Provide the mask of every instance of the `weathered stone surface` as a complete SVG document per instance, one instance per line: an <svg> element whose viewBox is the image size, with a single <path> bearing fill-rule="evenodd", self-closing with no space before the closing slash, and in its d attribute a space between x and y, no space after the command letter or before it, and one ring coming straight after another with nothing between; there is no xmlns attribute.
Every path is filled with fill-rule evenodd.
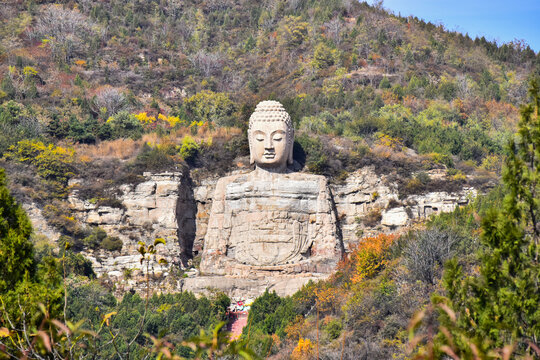
<svg viewBox="0 0 540 360"><path fill-rule="evenodd" d="M393 208L386 211L382 213L381 225L384 225L393 227L404 226L409 222L409 217L404 207L396 207L398 208Z"/></svg>
<svg viewBox="0 0 540 360"><path fill-rule="evenodd" d="M256 271L267 271L275 274L293 272L329 273L341 257L341 246L337 231L337 224L329 189L325 177L299 173L280 174L258 169L251 173L223 178L217 184L212 206L201 266L201 273L206 274L227 274L248 275Z"/></svg>
<svg viewBox="0 0 540 360"><path fill-rule="evenodd" d="M55 229L48 224L41 211L35 204L32 203L28 204L22 204L23 208L31 220L34 231L37 235L42 235L54 241L58 239L61 234Z"/></svg>
<svg viewBox="0 0 540 360"><path fill-rule="evenodd" d="M187 231L179 231L179 218L183 219L184 215L178 211L178 204L182 202L184 188L187 187L182 182L184 178L181 173L164 173L158 174L144 173L146 180L135 186L127 184L120 186L121 194L118 198L121 207L100 206L78 199L76 190L69 196L69 201L77 217L84 223L101 227L111 236L118 236L123 242L122 252L114 253L102 251L85 254L93 263L95 272L99 275L106 274L117 274L125 269L140 269L140 257L138 253L139 241L150 244L157 238L163 238L167 241L165 246L158 246L158 257L166 259L169 264L167 268L181 266L181 261L184 257L182 243L184 239L178 236L194 236L194 225ZM151 264L153 268L162 267L156 263Z"/></svg>

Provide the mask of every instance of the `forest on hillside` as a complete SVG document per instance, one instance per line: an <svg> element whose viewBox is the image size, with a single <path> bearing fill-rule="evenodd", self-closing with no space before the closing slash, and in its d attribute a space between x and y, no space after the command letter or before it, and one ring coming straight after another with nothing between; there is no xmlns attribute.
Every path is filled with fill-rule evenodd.
<svg viewBox="0 0 540 360"><path fill-rule="evenodd" d="M352 0L265 0L257 2L242 0L16 0L0 3L0 165L5 171L0 174L0 307L0 358L65 359L92 358L130 359L231 358L314 359L461 358L467 359L540 358L537 206L538 84L533 80L540 75L540 56L522 41L501 44L451 31L414 17L399 17L378 6ZM222 328L229 299L222 294L199 298L187 293L152 295L152 288L145 294L128 293L121 299L114 298L112 285L95 278L90 262L78 252L87 248L114 251L123 244L100 229L84 226L73 217L66 200L72 178L95 179L78 192L84 200L117 206L115 195L105 191L108 185L140 182L143 172L183 169L195 180L208 174L222 175L237 168L249 152L245 133L248 119L257 102L269 99L280 100L292 117L296 131L295 160L302 171L325 175L335 183L361 167L373 165L380 174L393 174L402 194L424 193L434 186L425 171L442 168L447 174L442 188L471 185L487 192L465 208L432 218L424 227L403 235L383 235L361 239L329 280L310 284L287 299L268 292L254 302L248 325L239 341L230 342ZM32 234L31 223L19 204L37 203L48 223L62 234L58 243ZM140 248L141 264L162 244L158 241ZM503 177L503 185L492 188Z"/></svg>

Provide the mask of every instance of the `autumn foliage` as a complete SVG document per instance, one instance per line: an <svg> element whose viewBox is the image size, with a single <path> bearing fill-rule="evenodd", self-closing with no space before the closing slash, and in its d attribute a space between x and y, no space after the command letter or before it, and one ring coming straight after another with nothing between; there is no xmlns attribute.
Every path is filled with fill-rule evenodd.
<svg viewBox="0 0 540 360"><path fill-rule="evenodd" d="M378 274L388 264L389 258L389 254L388 249L396 239L395 235L381 234L377 236L364 238L357 247L349 256L353 265L353 273L350 281L354 284L361 283L364 279L370 278Z"/></svg>
<svg viewBox="0 0 540 360"><path fill-rule="evenodd" d="M300 338L296 347L291 355L291 359L296 360L305 360L312 359L314 356L314 346L311 341L310 339L306 339Z"/></svg>

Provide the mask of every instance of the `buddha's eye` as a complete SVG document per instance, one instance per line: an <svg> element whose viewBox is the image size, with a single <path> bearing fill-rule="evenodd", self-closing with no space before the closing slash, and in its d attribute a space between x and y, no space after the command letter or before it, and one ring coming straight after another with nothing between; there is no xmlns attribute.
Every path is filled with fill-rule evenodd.
<svg viewBox="0 0 540 360"><path fill-rule="evenodd" d="M282 140L282 136L277 136L273 138L274 141L278 142Z"/></svg>
<svg viewBox="0 0 540 360"><path fill-rule="evenodd" d="M257 135L256 140L260 142L264 141L264 137L262 136L258 136Z"/></svg>

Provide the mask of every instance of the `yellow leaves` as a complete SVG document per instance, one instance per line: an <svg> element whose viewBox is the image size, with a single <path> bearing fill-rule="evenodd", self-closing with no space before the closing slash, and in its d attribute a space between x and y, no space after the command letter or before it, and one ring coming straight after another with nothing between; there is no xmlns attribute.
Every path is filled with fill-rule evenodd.
<svg viewBox="0 0 540 360"><path fill-rule="evenodd" d="M25 66L23 69L23 75L26 77L32 77L37 75L38 73L36 69L30 66Z"/></svg>
<svg viewBox="0 0 540 360"><path fill-rule="evenodd" d="M305 329L304 325L305 321L304 317L300 315L297 315L294 321L294 322L289 323L285 329L286 335L287 333L287 338L293 340L300 339Z"/></svg>
<svg viewBox="0 0 540 360"><path fill-rule="evenodd" d="M87 66L87 62L84 60L79 59L79 60L74 61L75 65L83 67L86 67Z"/></svg>
<svg viewBox="0 0 540 360"><path fill-rule="evenodd" d="M282 44L288 47L293 47L298 46L304 42L308 35L309 29L309 23L301 21L301 16L286 16L279 27L278 31L279 37L278 41Z"/></svg>
<svg viewBox="0 0 540 360"><path fill-rule="evenodd" d="M105 325L108 326L110 325L110 318L115 315L117 314L116 310L115 312L111 312L103 316L102 325L103 327L103 324L107 324Z"/></svg>
<svg viewBox="0 0 540 360"><path fill-rule="evenodd" d="M314 346L310 339L306 339L300 338L297 345L293 351L291 355L291 359L296 360L305 360L312 359L314 354Z"/></svg>
<svg viewBox="0 0 540 360"><path fill-rule="evenodd" d="M377 143L380 145L392 148L393 149L397 149L402 147L404 145L402 144L403 140L401 138L393 137L383 133L379 133L377 136L378 138Z"/></svg>
<svg viewBox="0 0 540 360"><path fill-rule="evenodd" d="M331 310L336 307L336 304L340 302L340 299L344 297L339 288L329 287L325 287L323 288L316 288L315 293L318 310L323 313Z"/></svg>
<svg viewBox="0 0 540 360"><path fill-rule="evenodd" d="M134 115L143 125L147 125L154 124L158 120L164 123L167 123L171 128L175 128L178 125L185 123L185 121L181 119L177 116L167 116L163 114L158 114L157 118L154 116L149 116L147 112L141 112L141 113Z"/></svg>
<svg viewBox="0 0 540 360"><path fill-rule="evenodd" d="M149 116L148 117L147 112L142 112L140 113L135 115L135 119L136 118L143 124L151 124L155 122L156 120L157 119L153 116ZM109 121L108 119L107 121Z"/></svg>
<svg viewBox="0 0 540 360"><path fill-rule="evenodd" d="M3 327L1 328L0 329L0 337L8 337L10 336L10 332L7 328Z"/></svg>

